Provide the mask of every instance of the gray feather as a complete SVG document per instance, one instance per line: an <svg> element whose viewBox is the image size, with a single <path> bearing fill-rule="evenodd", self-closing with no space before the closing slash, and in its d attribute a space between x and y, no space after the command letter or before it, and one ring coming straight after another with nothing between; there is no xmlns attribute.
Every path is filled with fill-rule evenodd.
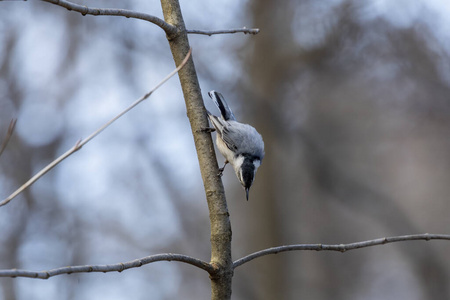
<svg viewBox="0 0 450 300"><path fill-rule="evenodd" d="M224 127L223 122L225 122L225 121L221 119L216 116L212 115L209 111L207 111L208 117L211 123L216 130L220 135L222 135L223 127Z"/></svg>
<svg viewBox="0 0 450 300"><path fill-rule="evenodd" d="M222 126L221 130L218 130L221 134L223 140L229 149L233 151L237 155L247 153L252 154L257 157L262 161L265 154L264 151L264 143L262 137L256 130L256 129L249 125L240 123L236 121L222 121Z"/></svg>

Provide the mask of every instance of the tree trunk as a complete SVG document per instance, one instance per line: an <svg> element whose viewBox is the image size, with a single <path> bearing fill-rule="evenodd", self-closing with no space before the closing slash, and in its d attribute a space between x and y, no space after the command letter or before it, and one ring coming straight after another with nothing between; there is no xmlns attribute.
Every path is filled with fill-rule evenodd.
<svg viewBox="0 0 450 300"><path fill-rule="evenodd" d="M184 96L188 117L190 122L198 157L208 205L211 225L211 262L217 269L217 273L211 276L212 295L211 299L230 299L232 278L233 272L231 254L231 225L223 185L218 173L218 166L211 135L200 130L209 126L198 80L192 56L185 66L178 73ZM165 21L177 27L177 32L167 37L175 63L179 65L188 52L190 48L185 26L178 0L161 0L161 3Z"/></svg>

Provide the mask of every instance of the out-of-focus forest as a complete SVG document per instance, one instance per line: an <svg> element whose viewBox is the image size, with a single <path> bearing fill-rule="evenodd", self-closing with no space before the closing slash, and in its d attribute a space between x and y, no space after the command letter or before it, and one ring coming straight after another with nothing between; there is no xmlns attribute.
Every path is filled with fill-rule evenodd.
<svg viewBox="0 0 450 300"><path fill-rule="evenodd" d="M225 170L224 179L233 232L233 260L261 249L285 244L306 243L338 244L412 233L450 233L450 188L450 5L445 1L269 0L227 1L180 1L187 29L261 28L255 37L241 34L206 36L190 35L193 55L207 107L215 111L206 94L211 88L222 92L240 120L254 125L265 139L266 155L246 203L245 194L231 168ZM0 269L44 270L68 265L116 263L163 252L182 253L208 261L210 253L208 209L178 78L174 79L6 206L0 208ZM5 136L11 118L18 118L15 132L0 160L0 198L5 198L39 170L149 90L175 67L163 30L144 21L115 17L84 16L47 3L4 1L0 3L0 142ZM450 299L450 243L440 241L399 243L341 253L319 252L290 252L257 259L234 270L233 299ZM211 282L205 272L184 264L161 262L119 273L62 275L45 280L21 278L0 278L0 299L209 299ZM77 1L83 5L132 9L162 17L159 1Z"/></svg>

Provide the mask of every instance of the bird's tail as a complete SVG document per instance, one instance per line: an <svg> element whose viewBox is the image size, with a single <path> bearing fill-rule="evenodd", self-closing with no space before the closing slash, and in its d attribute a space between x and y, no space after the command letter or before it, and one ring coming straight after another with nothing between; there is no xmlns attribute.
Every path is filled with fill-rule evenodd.
<svg viewBox="0 0 450 300"><path fill-rule="evenodd" d="M222 118L225 120L235 120L235 117L231 109L228 105L221 93L220 93L213 90L207 93L214 102L219 109L221 113Z"/></svg>

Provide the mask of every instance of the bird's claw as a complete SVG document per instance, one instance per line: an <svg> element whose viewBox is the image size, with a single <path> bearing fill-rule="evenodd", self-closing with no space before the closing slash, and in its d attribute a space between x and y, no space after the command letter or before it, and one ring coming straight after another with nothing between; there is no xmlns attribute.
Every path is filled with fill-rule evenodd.
<svg viewBox="0 0 450 300"><path fill-rule="evenodd" d="M215 128L205 127L206 128L201 128L200 131L206 133L211 133L217 130Z"/></svg>
<svg viewBox="0 0 450 300"><path fill-rule="evenodd" d="M218 169L220 170L219 171L218 176L221 177L222 177L223 173L223 172L225 168L228 163L228 161L225 161L225 163L223 167Z"/></svg>

